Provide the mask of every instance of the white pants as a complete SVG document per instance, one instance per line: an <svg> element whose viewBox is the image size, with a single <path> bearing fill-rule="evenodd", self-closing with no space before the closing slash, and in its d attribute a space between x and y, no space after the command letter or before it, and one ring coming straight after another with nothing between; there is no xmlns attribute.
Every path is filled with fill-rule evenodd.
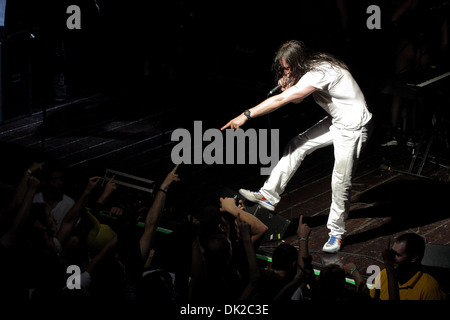
<svg viewBox="0 0 450 320"><path fill-rule="evenodd" d="M331 117L328 116L306 131L295 137L289 142L285 149L282 157L273 170L260 191L273 205L277 205L286 186L299 167L306 156L316 150L333 144L335 161L332 176L331 188L332 192L332 200L327 225L331 235L341 238L346 231L345 226L345 221L348 215L350 203L350 198L352 183L352 178L355 171L361 150L367 141L370 134L371 122L365 126L358 130L337 129L331 122Z"/></svg>

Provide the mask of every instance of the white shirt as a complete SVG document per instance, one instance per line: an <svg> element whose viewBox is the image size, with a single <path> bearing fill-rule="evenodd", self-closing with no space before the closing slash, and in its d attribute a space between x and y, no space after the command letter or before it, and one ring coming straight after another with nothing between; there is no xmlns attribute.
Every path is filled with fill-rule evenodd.
<svg viewBox="0 0 450 320"><path fill-rule="evenodd" d="M65 216L75 203L75 201L70 197L64 194L62 199L55 207L51 212L51 213L55 219L57 225L57 229L59 229L62 221ZM36 203L45 203L42 192L38 192L40 193L35 194L33 202Z"/></svg>
<svg viewBox="0 0 450 320"><path fill-rule="evenodd" d="M333 125L339 129L358 130L363 126L368 123L372 116L368 109L365 98L360 88L349 71L338 66L332 65L327 62L321 62L314 70L307 72L295 85L299 87L307 85L317 88L312 94L315 100L327 113L331 115Z"/></svg>

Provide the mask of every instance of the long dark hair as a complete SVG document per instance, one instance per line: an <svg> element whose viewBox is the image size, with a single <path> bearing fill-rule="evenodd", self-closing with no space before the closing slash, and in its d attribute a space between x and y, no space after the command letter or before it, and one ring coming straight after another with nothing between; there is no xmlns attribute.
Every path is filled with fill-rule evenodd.
<svg viewBox="0 0 450 320"><path fill-rule="evenodd" d="M333 66L337 66L348 70L347 66L344 62L332 55L327 53L314 51L306 47L302 41L292 40L282 44L276 53L272 65L272 69L275 73L275 79L276 81L284 76L284 70L280 63L280 59L284 58L291 69L291 76L296 82L306 73L314 69L320 62L328 62Z"/></svg>

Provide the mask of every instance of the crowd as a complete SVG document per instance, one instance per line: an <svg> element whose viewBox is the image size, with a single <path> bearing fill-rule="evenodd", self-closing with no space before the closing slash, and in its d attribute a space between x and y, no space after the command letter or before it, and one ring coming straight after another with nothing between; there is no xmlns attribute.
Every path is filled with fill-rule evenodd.
<svg viewBox="0 0 450 320"><path fill-rule="evenodd" d="M421 263L425 246L424 239L415 233L407 233L397 238L383 253L385 268L370 291L354 263L341 266L334 264L324 266L318 278L314 273L308 242L311 230L301 216L298 224L296 245L283 242L274 249L270 266L260 265L256 252L268 227L255 216L245 211L244 205L233 198L220 198L220 206L208 205L187 216L169 236L170 242L158 236L158 227L165 210L167 196L177 196L170 192L171 186L181 179L175 167L155 189L151 204L146 213L133 201L115 201L118 186L113 177L108 180L98 176L89 178L83 191L76 200L65 194L64 170L49 163L32 163L22 176L9 203L4 204L0 212L0 289L2 302L56 302L62 299L79 299L89 301L162 301L203 302L296 300L319 301L346 301L447 299L436 280L422 269ZM101 211L115 217L115 223L106 223L99 218ZM346 285L346 276L355 279L355 286ZM144 227L136 225L140 218Z"/></svg>

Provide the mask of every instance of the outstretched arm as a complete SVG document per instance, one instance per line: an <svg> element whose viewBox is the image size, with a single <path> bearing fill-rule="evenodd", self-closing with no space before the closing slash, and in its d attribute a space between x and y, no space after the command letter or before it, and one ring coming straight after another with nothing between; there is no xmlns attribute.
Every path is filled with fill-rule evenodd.
<svg viewBox="0 0 450 320"><path fill-rule="evenodd" d="M39 185L39 181L37 178L30 176L27 181L27 189L22 199L22 203L18 209L17 213L9 230L0 238L0 242L2 243L4 247L9 248L15 243L21 232L22 232L27 221L31 210L34 195Z"/></svg>
<svg viewBox="0 0 450 320"><path fill-rule="evenodd" d="M102 193L98 199L97 198L96 204L100 206L101 208L105 203L106 201L117 188L116 184L114 180L115 176L112 176L111 178L106 184Z"/></svg>
<svg viewBox="0 0 450 320"><path fill-rule="evenodd" d="M220 197L221 205L220 212L227 212L237 218L238 214L240 215L240 220L250 224L251 228L251 240L253 244L264 235L268 228L264 223L255 216L245 211L241 207L236 206L234 198L224 198Z"/></svg>
<svg viewBox="0 0 450 320"><path fill-rule="evenodd" d="M241 295L240 300L247 300L253 291L256 286L260 276L260 272L255 252L254 246L251 239L251 226L247 222L240 220L240 213L238 213L237 218L237 224L240 232L240 236L246 253L248 265L249 275L250 275L249 282Z"/></svg>
<svg viewBox="0 0 450 320"><path fill-rule="evenodd" d="M309 247L308 243L311 230L308 225L303 223L303 215L301 215L299 221L297 230L298 244L299 246L297 260L297 270L296 274L293 279L282 288L275 297L275 300L283 300L288 299L294 294L295 290L305 282L312 279L310 278L314 276L314 271L311 264L310 260Z"/></svg>
<svg viewBox="0 0 450 320"><path fill-rule="evenodd" d="M81 212L85 207L89 199L89 197L92 191L98 184L102 178L97 176L95 177L91 177L88 182L87 186L82 194L69 211L65 216L58 231L55 236L62 245L69 237L75 225L79 218Z"/></svg>
<svg viewBox="0 0 450 320"><path fill-rule="evenodd" d="M308 260L310 256L309 251L309 238L311 230L308 225L303 223L303 215L301 215L299 221L297 232L298 241L299 249L297 265L298 267L298 272L301 272L301 269L309 268L309 267L306 263Z"/></svg>
<svg viewBox="0 0 450 320"><path fill-rule="evenodd" d="M344 264L343 268L346 274L354 279L355 283L355 288L356 292L360 292L363 293L368 294L368 289L363 280L362 276L359 271L355 263L351 262L352 263Z"/></svg>
<svg viewBox="0 0 450 320"><path fill-rule="evenodd" d="M308 85L303 85L297 84L276 95L268 98L256 106L250 109L249 109L252 119L269 113L274 111L279 108L289 103L300 103L305 98L309 95L316 90L316 88ZM228 128L235 129L239 129L249 119L242 113L222 127L221 130Z"/></svg>
<svg viewBox="0 0 450 320"><path fill-rule="evenodd" d="M28 182L30 177L35 175L41 171L42 167L45 163L33 162L29 168L24 172L16 188L15 188L13 196L10 202L4 207L0 209L0 215L7 214L19 208L23 201L25 194L28 189Z"/></svg>
<svg viewBox="0 0 450 320"><path fill-rule="evenodd" d="M149 210L146 217L144 231L141 237L140 242L141 254L143 261L146 261L153 245L154 239L156 233L157 225L159 221L165 205L166 199L166 194L172 182L180 180L178 175L176 171L179 165L177 165L166 177L161 185Z"/></svg>

